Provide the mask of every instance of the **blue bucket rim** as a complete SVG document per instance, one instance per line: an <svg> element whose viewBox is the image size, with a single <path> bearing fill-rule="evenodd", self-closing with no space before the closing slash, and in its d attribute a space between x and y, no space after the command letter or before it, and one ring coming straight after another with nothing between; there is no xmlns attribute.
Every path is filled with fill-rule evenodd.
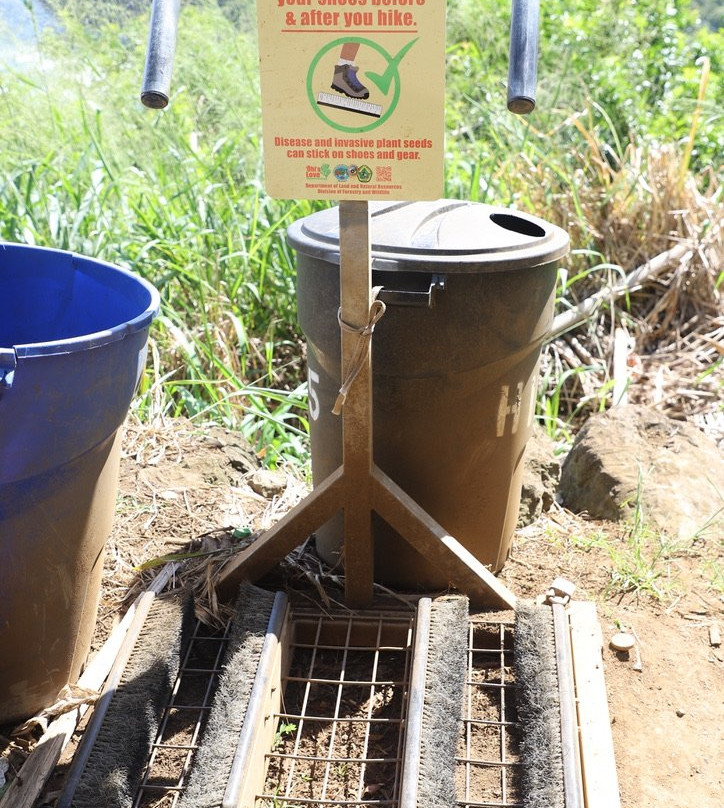
<svg viewBox="0 0 724 808"><path fill-rule="evenodd" d="M77 262L87 262L107 268L114 273L126 276L143 287L150 295L149 304L144 311L135 317L109 329L64 339L34 343L25 343L6 347L13 349L17 358L63 354L100 347L121 340L127 336L138 332L148 327L158 314L160 309L160 294L152 284L137 274L104 260L61 249L5 242L0 242L0 250L13 249L28 251L60 254L70 258L71 264L75 267Z"/></svg>

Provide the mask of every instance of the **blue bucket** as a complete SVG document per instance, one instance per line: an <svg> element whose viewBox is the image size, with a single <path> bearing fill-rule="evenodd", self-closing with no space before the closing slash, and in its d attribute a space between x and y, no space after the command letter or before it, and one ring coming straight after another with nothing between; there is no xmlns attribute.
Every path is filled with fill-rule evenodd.
<svg viewBox="0 0 724 808"><path fill-rule="evenodd" d="M117 492L120 447L119 432L145 366L148 330L159 309L159 293L146 281L111 264L61 251L13 244L0 244L0 724L22 719L51 704L65 683L75 681L88 653L96 619L105 544L111 529Z"/></svg>

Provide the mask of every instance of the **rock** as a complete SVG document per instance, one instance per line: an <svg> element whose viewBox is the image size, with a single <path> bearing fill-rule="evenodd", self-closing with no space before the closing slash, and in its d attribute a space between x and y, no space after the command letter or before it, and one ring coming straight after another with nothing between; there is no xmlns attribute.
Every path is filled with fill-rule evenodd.
<svg viewBox="0 0 724 808"><path fill-rule="evenodd" d="M252 476L249 481L249 485L255 492L268 499L270 499L281 494L287 488L287 477L283 472L267 469L258 469Z"/></svg>
<svg viewBox="0 0 724 808"><path fill-rule="evenodd" d="M697 428L685 422L676 421L648 407L627 405L591 416L579 433L562 466L559 497L564 506L577 513L586 512L591 518L619 521L632 517L637 503L643 508L643 522L677 539L689 539L701 531L714 532L724 527L724 457L716 444Z"/></svg>
<svg viewBox="0 0 724 808"><path fill-rule="evenodd" d="M258 462L253 450L247 441L237 432L231 431L215 425L206 427L203 437L206 444L222 450L230 466L237 471L247 473L258 468Z"/></svg>
<svg viewBox="0 0 724 808"><path fill-rule="evenodd" d="M532 523L544 512L548 510L554 502L560 476L560 465L555 456L555 444L548 436L543 427L536 425L526 446L518 522L518 527L523 527Z"/></svg>

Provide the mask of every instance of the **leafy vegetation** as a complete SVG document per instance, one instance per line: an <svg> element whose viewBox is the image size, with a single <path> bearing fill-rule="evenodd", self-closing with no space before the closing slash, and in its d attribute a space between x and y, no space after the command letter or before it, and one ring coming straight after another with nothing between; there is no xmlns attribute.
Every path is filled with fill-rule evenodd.
<svg viewBox="0 0 724 808"><path fill-rule="evenodd" d="M149 371L136 406L141 418L182 414L242 428L272 463L307 457L302 337L296 319L294 256L283 238L286 225L327 203L277 201L266 196L262 182L257 64L252 0L183 3L171 106L161 113L144 110L137 100L146 43L146 3L107 4L96 0L52 0L62 16L62 31L43 36L37 67L0 70L0 238L74 250L131 268L153 282L162 293L163 311L152 331ZM724 152L722 34L699 25L689 0L551 0L544 5L538 110L525 120L504 112L509 8L495 0L460 0L449 7L446 195L523 208L566 227L576 250L561 275L559 309L570 307L596 287L693 233L706 233L720 216L719 162ZM551 360L541 408L550 430L564 437L581 399L570 405L571 386L586 369L563 371Z"/></svg>

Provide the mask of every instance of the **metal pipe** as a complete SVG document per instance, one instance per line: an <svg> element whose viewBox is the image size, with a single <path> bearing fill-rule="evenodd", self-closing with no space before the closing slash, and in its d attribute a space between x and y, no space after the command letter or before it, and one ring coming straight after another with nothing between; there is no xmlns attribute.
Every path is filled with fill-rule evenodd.
<svg viewBox="0 0 724 808"><path fill-rule="evenodd" d="M422 735L422 721L425 698L430 635L431 612L431 598L420 598L417 608L415 636L408 699L404 748L400 808L415 808L418 804L418 791Z"/></svg>
<svg viewBox="0 0 724 808"><path fill-rule="evenodd" d="M535 108L536 102L537 63L538 53L540 0L512 0L512 11L510 37L508 86L507 106L510 111L517 114L528 114Z"/></svg>
<svg viewBox="0 0 724 808"><path fill-rule="evenodd" d="M179 13L180 0L153 0L143 84L141 91L141 102L148 107L158 109L166 107L169 101L170 86L176 45L176 37Z"/></svg>
<svg viewBox="0 0 724 808"><path fill-rule="evenodd" d="M256 674L249 696L242 726L222 802L222 808L234 808L241 804L241 798L248 776L253 774L256 763L253 753L258 730L269 718L263 713L268 706L266 700L274 685L280 688L281 682L273 683L275 657L287 619L288 598L283 592L277 592L275 597L260 656Z"/></svg>
<svg viewBox="0 0 724 808"><path fill-rule="evenodd" d="M551 606L553 614L557 671L559 687L564 790L565 794L565 808L583 808L584 804L583 795L581 786L582 782L576 701L574 689L572 654L568 616L563 603L553 602Z"/></svg>

